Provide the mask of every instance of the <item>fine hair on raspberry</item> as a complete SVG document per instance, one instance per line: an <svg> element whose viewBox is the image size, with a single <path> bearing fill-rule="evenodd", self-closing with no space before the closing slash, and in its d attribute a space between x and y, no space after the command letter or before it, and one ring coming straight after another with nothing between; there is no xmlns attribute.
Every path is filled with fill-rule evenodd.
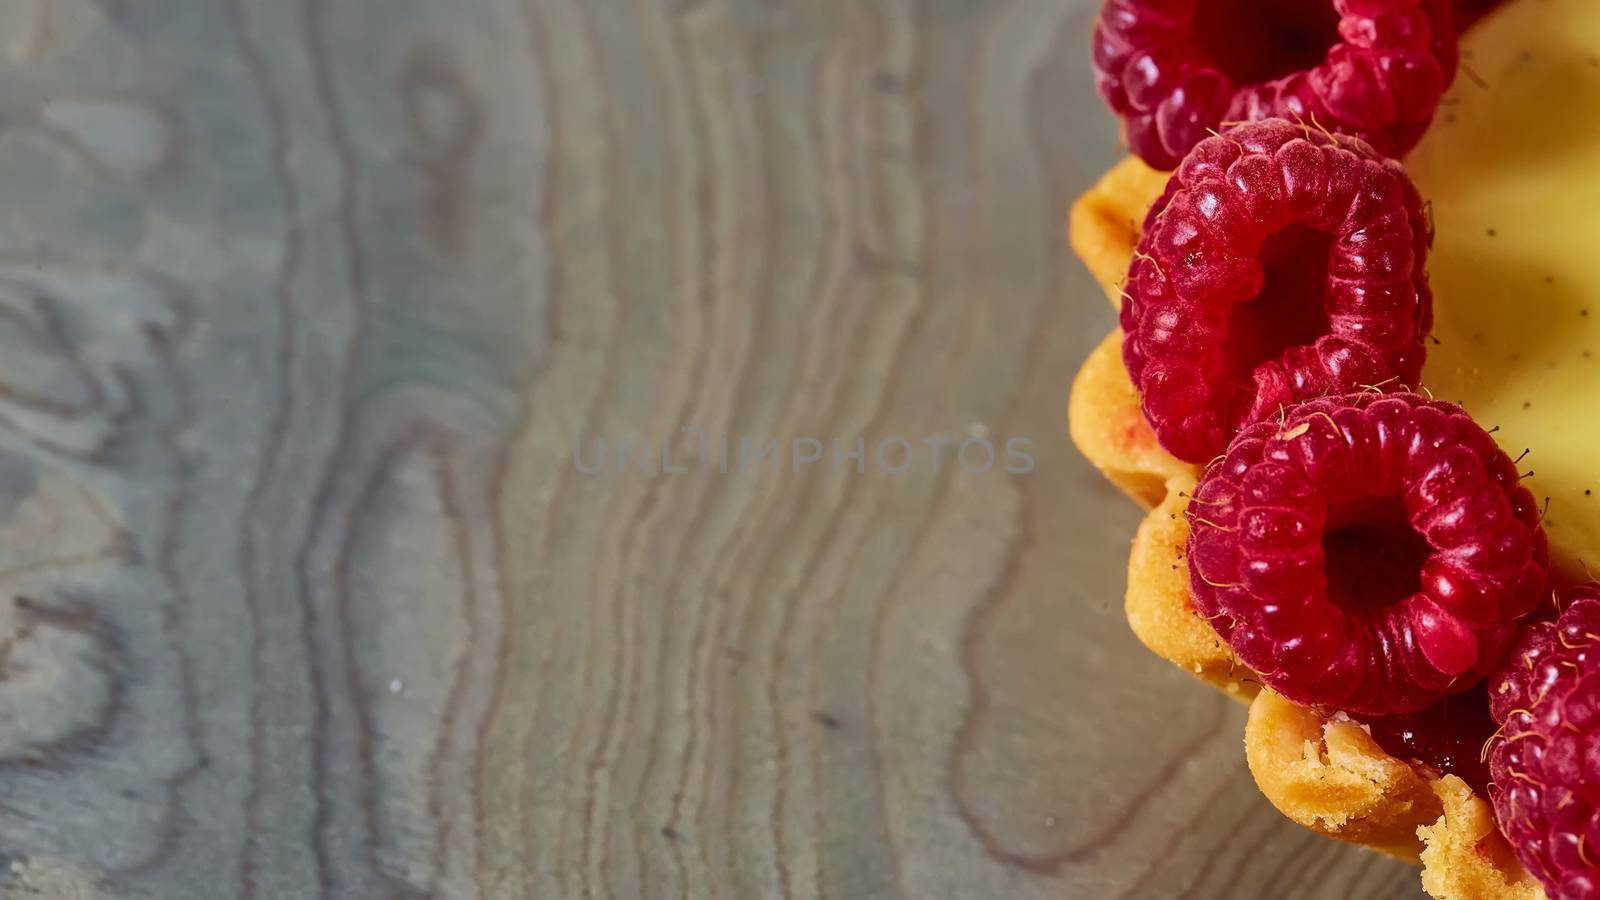
<svg viewBox="0 0 1600 900"><path fill-rule="evenodd" d="M1359 135L1387 154L1401 156L1422 137L1455 73L1458 53L1454 22L1454 0L1105 0L1093 37L1093 58L1099 92L1123 122L1124 138L1132 151L1157 169L1171 169L1210 132L1226 123L1275 117L1297 119L1334 131Z"/></svg>
<svg viewBox="0 0 1600 900"><path fill-rule="evenodd" d="M1183 460L1200 463L1215 457L1241 426L1276 413L1288 403L1375 386L1417 385L1425 355L1424 339L1432 325L1432 294L1424 269L1433 235L1420 196L1402 167L1356 138L1326 134L1278 119L1240 125L1195 146L1148 214L1125 286L1121 314L1124 362L1161 446Z"/></svg>
<svg viewBox="0 0 1600 900"><path fill-rule="evenodd" d="M1557 596L1558 618L1528 626L1519 639L1504 668L1490 683L1491 710L1501 728L1489 744L1490 795L1499 825L1523 865L1542 882L1551 900L1593 900L1600 897L1600 793L1594 788L1600 776L1600 585L1590 581Z"/></svg>
<svg viewBox="0 0 1600 900"><path fill-rule="evenodd" d="M1520 481L1513 462L1461 408L1415 394L1366 392L1297 404L1280 419L1257 423L1243 430L1201 480L1187 509L1191 527L1187 550L1193 605L1267 685L1297 703L1377 717L1416 711L1480 681L1504 661L1523 619L1539 603L1549 556L1536 502Z"/></svg>

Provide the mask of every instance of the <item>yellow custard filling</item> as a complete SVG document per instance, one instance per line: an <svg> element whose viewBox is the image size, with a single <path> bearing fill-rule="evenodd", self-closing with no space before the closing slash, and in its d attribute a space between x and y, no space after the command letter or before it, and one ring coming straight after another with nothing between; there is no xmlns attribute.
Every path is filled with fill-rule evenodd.
<svg viewBox="0 0 1600 900"><path fill-rule="evenodd" d="M1435 291L1436 324L1423 381L1437 396L1460 403L1486 427L1500 426L1495 436L1512 456L1530 450L1520 465L1535 496L1551 498L1545 525L1558 567L1568 578L1583 576L1584 561L1600 573L1600 8L1591 0L1514 0L1479 24L1463 40L1463 69L1427 137L1405 162L1432 209L1436 234L1428 271Z"/></svg>
<svg viewBox="0 0 1600 900"><path fill-rule="evenodd" d="M1435 326L1423 383L1437 397L1462 404L1514 457L1529 449L1520 465L1535 496L1551 498L1545 523L1557 567L1566 580L1587 578L1586 568L1600 574L1600 7L1592 0L1514 0L1476 25L1462 40L1462 70L1427 136L1405 162L1431 208L1436 234L1428 269L1435 294ZM1073 246L1113 299L1121 293L1120 281L1137 238L1135 228L1166 180L1132 157L1113 170L1073 207Z"/></svg>

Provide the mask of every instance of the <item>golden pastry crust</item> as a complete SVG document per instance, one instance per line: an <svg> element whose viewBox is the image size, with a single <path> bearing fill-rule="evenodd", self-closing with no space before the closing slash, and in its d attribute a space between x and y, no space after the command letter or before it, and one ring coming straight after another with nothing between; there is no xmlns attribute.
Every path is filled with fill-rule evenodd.
<svg viewBox="0 0 1600 900"><path fill-rule="evenodd" d="M1177 476L1169 481L1167 497L1148 514L1138 529L1130 554L1125 612L1134 634L1154 653L1248 705L1260 687L1259 680L1234 655L1206 620L1191 606L1188 569L1184 554L1190 525L1185 513L1189 494L1196 482L1193 477Z"/></svg>
<svg viewBox="0 0 1600 900"><path fill-rule="evenodd" d="M1069 431L1080 452L1113 483L1150 512L1136 533L1130 557L1125 609L1133 631L1154 653L1248 704L1258 685L1212 628L1190 605L1187 567L1183 555L1188 535L1187 496L1200 477L1201 467L1178 460L1160 446L1144 415L1121 358L1122 331L1115 330L1093 350L1075 379L1069 402ZM1120 291L1117 284L1138 238L1137 224L1167 178L1133 157L1113 169L1073 206L1072 244L1116 304Z"/></svg>
<svg viewBox="0 0 1600 900"><path fill-rule="evenodd" d="M1424 865L1423 885L1438 900L1544 900L1543 891L1516 861L1494 827L1490 806L1456 777L1438 780L1383 751L1362 726L1344 719L1328 719L1261 688L1191 604L1184 550L1188 535L1187 502L1202 469L1166 454L1147 425L1121 360L1121 330L1111 333L1090 355L1075 380L1069 405L1070 434L1082 453L1112 482L1149 511L1133 542L1125 607L1132 630L1151 651L1251 705L1244 745L1249 766L1264 795L1289 818L1329 837L1360 844ZM1071 244L1114 304L1119 305L1127 262L1138 242L1140 221L1163 188L1166 176L1131 158L1119 164L1073 206Z"/></svg>
<svg viewBox="0 0 1600 900"><path fill-rule="evenodd" d="M1177 459L1161 448L1143 415L1121 359L1121 331L1114 331L1093 351L1076 378L1069 402L1069 429L1079 450L1114 484L1150 512L1137 531L1130 556L1125 611L1133 631L1153 652L1246 703L1255 695L1256 682L1206 621L1189 604L1188 571L1183 557L1189 526L1185 513L1188 494L1199 480L1200 468Z"/></svg>
<svg viewBox="0 0 1600 900"><path fill-rule="evenodd" d="M1251 705L1245 733L1246 760L1258 785L1269 801L1289 818L1321 834L1370 847L1416 863L1422 848L1417 828L1434 823L1441 816L1441 804L1424 775L1381 749L1363 726L1343 718L1327 718L1264 688Z"/></svg>
<svg viewBox="0 0 1600 900"><path fill-rule="evenodd" d="M1545 900L1546 895L1540 884L1515 858L1509 844L1497 829L1489 804L1456 776L1447 776L1430 784L1442 806L1442 813L1434 825L1418 828L1418 834L1426 846L1420 855L1424 866L1422 879L1424 890L1439 900Z"/></svg>
<svg viewBox="0 0 1600 900"><path fill-rule="evenodd" d="M1153 169L1136 157L1129 156L1115 166L1073 204L1070 216L1070 245L1108 295L1113 306L1120 308L1122 287L1130 258L1136 248L1144 215L1164 188L1170 174Z"/></svg>
<svg viewBox="0 0 1600 900"><path fill-rule="evenodd" d="M1122 333L1117 329L1092 351L1075 379L1069 400L1069 431L1080 452L1114 484L1148 510L1166 500L1169 481L1197 481L1200 468L1177 459L1162 449L1144 416L1121 358Z"/></svg>

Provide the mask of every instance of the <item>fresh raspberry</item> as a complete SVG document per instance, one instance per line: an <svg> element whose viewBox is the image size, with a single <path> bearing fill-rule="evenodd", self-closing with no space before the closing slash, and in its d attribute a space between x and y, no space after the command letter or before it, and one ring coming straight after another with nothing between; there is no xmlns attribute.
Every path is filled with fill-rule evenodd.
<svg viewBox="0 0 1600 900"><path fill-rule="evenodd" d="M1554 622L1540 622L1525 629L1503 670L1490 685L1491 710L1502 728L1489 747L1490 794L1501 830L1514 847L1517 857L1545 886L1552 900L1592 900L1600 897L1600 584L1591 582L1565 592L1557 603L1565 609Z"/></svg>
<svg viewBox="0 0 1600 900"><path fill-rule="evenodd" d="M1424 134L1456 68L1457 48L1451 0L1106 0L1093 37L1093 61L1101 94L1124 121L1124 135L1131 150L1157 169L1172 169L1193 146L1224 123L1280 116L1363 137L1389 155L1402 155Z"/></svg>
<svg viewBox="0 0 1600 900"><path fill-rule="evenodd" d="M1392 756L1429 768L1441 774L1452 774L1461 778L1480 793L1485 791L1489 778L1487 763L1482 756L1485 744L1497 728L1490 714L1486 687L1481 683L1462 693L1448 695L1421 711L1390 716L1364 718L1363 722L1377 743Z"/></svg>
<svg viewBox="0 0 1600 900"><path fill-rule="evenodd" d="M1354 138L1325 135L1278 119L1241 125L1195 146L1148 214L1123 297L1124 361L1160 443L1186 461L1203 462L1218 454L1238 428L1296 401L1394 382L1415 385L1425 357L1423 340L1432 324L1432 295L1424 270L1432 235L1420 196L1401 166Z"/></svg>
<svg viewBox="0 0 1600 900"><path fill-rule="evenodd" d="M1306 402L1287 411L1282 420L1256 423L1238 434L1221 460L1207 469L1189 504L1188 562L1194 606L1265 683L1293 701L1372 717L1418 711L1447 694L1466 690L1502 663L1516 635L1519 620L1535 608L1543 589L1549 553L1535 503L1506 454L1460 407L1414 394L1369 392Z"/></svg>

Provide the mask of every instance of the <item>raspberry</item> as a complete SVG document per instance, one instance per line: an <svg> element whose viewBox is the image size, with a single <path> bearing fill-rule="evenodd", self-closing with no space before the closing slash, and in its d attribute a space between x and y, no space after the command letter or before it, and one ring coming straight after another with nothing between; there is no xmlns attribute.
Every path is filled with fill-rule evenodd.
<svg viewBox="0 0 1600 900"><path fill-rule="evenodd" d="M1486 742L1497 728L1489 712L1487 691L1481 683L1467 691L1447 696L1421 711L1398 715L1366 718L1363 722L1377 743L1391 755L1432 769L1439 773L1457 775L1480 793L1485 791L1489 778L1487 765L1482 756Z"/></svg>
<svg viewBox="0 0 1600 900"><path fill-rule="evenodd" d="M1489 746L1490 794L1501 830L1514 847L1517 857L1546 887L1552 900L1589 900L1600 897L1600 584L1592 582L1567 591L1557 604L1565 608L1557 620L1527 627L1503 670L1490 684L1491 709L1502 729Z"/></svg>
<svg viewBox="0 0 1600 900"><path fill-rule="evenodd" d="M1209 132L1225 123L1279 116L1361 136L1391 156L1405 153L1421 138L1453 76L1458 56L1451 0L1106 0L1093 37L1093 61L1100 93L1124 122L1124 135L1131 150L1157 169L1170 169Z"/></svg>
<svg viewBox="0 0 1600 900"><path fill-rule="evenodd" d="M1545 581L1549 553L1533 497L1521 484L1512 460L1457 406L1412 394L1371 392L1305 402L1287 411L1282 421L1257 422L1240 433L1195 489L1188 513L1192 525L1187 549L1193 605L1265 683L1293 701L1372 717L1412 712L1475 684L1505 659L1521 619L1537 606Z"/></svg>
<svg viewBox="0 0 1600 900"><path fill-rule="evenodd" d="M1432 324L1432 295L1424 270L1432 235L1419 194L1398 163L1380 157L1360 140L1302 129L1281 119L1241 125L1195 146L1149 213L1130 271L1121 312L1126 367L1141 396L1144 411L1163 447L1183 460L1202 463L1220 452L1237 428L1297 401L1394 381L1415 385L1425 357L1423 340Z"/></svg>

